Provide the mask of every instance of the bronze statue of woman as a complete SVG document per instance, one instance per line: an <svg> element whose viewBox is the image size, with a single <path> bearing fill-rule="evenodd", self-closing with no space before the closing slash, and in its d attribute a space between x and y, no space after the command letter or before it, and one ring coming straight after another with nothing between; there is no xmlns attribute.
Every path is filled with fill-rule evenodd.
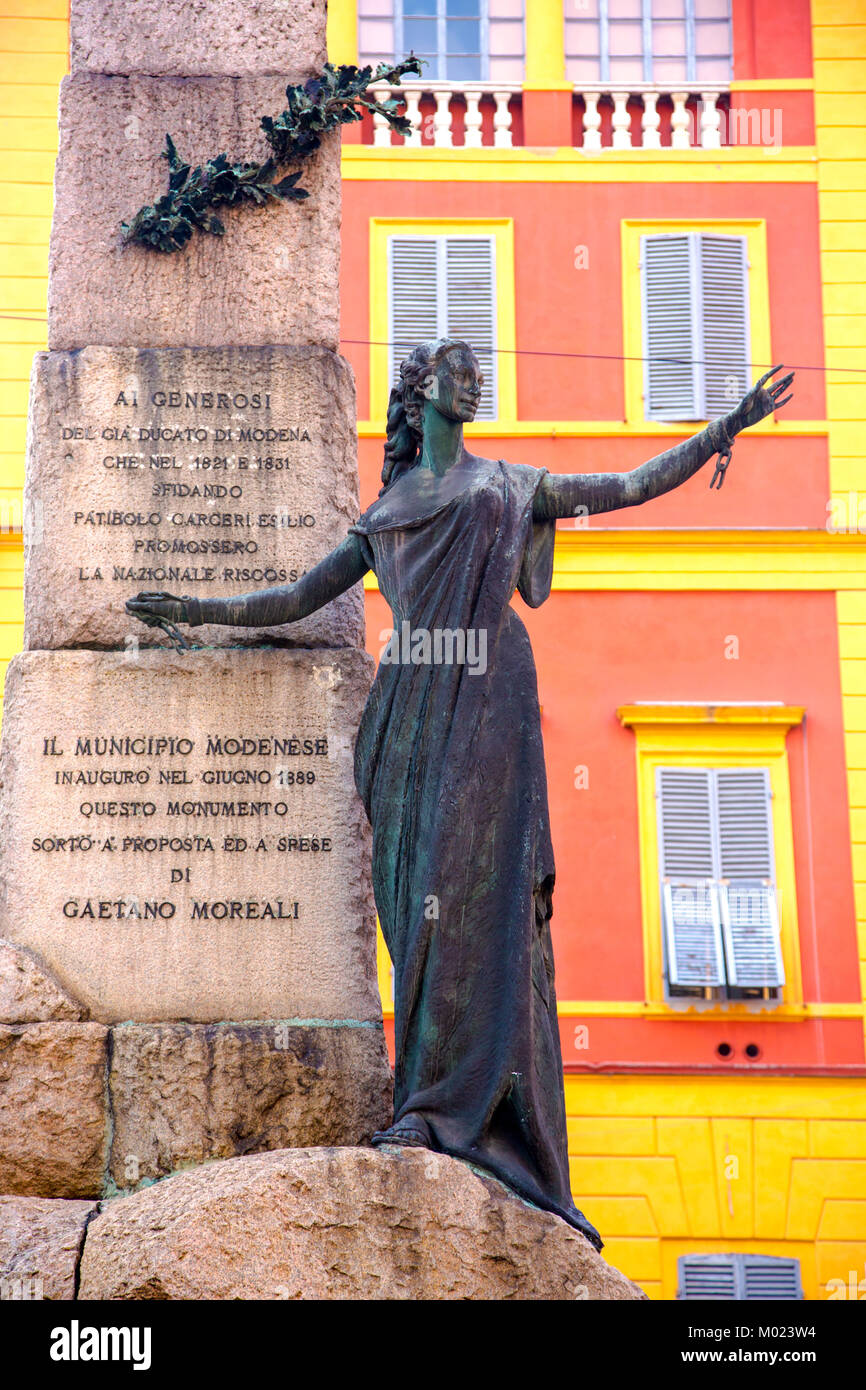
<svg viewBox="0 0 866 1390"><path fill-rule="evenodd" d="M126 607L143 622L269 626L299 620L342 594L372 569L407 644L394 641L380 664L357 734L354 777L373 830L373 880L379 918L394 967L396 1054L394 1123L372 1142L427 1147L473 1162L530 1201L559 1215L601 1249L599 1233L575 1206L570 1192L562 1067L550 927L554 873L536 675L528 634L510 601L516 589L531 608L542 604L550 590L556 519L634 506L679 486L716 454L728 457L734 436L784 404L793 373L768 386L777 368L765 375L734 410L687 441L627 473L561 475L475 456L464 447L463 426L476 415L483 381L477 358L467 343L447 339L421 344L402 362L400 386L391 391L381 493L337 548L295 583L219 600L142 593Z"/></svg>

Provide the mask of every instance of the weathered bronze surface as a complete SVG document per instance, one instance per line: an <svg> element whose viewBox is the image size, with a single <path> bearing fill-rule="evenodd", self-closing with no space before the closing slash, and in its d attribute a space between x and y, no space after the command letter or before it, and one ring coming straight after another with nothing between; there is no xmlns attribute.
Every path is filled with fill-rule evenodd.
<svg viewBox="0 0 866 1390"><path fill-rule="evenodd" d="M793 372L771 385L768 372L729 415L629 473L560 475L474 456L464 446L463 425L476 414L482 381L478 360L466 343L443 339L417 347L401 366L401 386L391 392L382 491L337 548L297 583L225 599L187 599L147 592L128 602L128 611L148 624L209 623L262 627L297 620L337 597L372 569L394 615L395 634L383 657L358 730L354 776L373 828L373 879L378 913L395 968L396 1075L394 1124L373 1142L425 1146L477 1163L534 1203L560 1215L601 1249L601 1237L573 1203L569 1184L565 1111L550 928L554 871L535 669L528 634L509 601L516 589L531 608L541 605L550 590L556 520L637 505L681 485L717 453L728 459L733 437L786 402Z"/></svg>

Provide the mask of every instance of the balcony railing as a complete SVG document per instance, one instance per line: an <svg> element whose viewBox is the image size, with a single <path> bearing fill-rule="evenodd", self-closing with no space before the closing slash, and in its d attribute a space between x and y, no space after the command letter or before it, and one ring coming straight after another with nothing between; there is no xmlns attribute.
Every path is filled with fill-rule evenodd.
<svg viewBox="0 0 866 1390"><path fill-rule="evenodd" d="M654 88L598 89L575 89L572 102L571 145L592 154L607 149L718 148L727 143L727 115L730 94L723 90L700 90L688 87L668 92ZM505 149L524 145L522 87L480 82L461 86L452 83L436 82L372 88L382 100L390 96L401 98L414 130L407 138L394 134L383 117L366 118L362 128L362 143L379 147L492 148Z"/></svg>
<svg viewBox="0 0 866 1390"><path fill-rule="evenodd" d="M643 88L574 91L574 144L589 154L603 149L720 148L724 142L729 95L726 91L688 88L672 91Z"/></svg>
<svg viewBox="0 0 866 1390"><path fill-rule="evenodd" d="M512 104L520 106L521 87L478 82L461 88L451 83L438 82L417 85L408 83L395 89L379 86L372 88L381 101L391 95L404 98L405 112L414 128L408 137L393 136L385 117L373 117L371 137L364 141L380 147L392 145L479 148L483 147L510 148L523 141L514 138Z"/></svg>

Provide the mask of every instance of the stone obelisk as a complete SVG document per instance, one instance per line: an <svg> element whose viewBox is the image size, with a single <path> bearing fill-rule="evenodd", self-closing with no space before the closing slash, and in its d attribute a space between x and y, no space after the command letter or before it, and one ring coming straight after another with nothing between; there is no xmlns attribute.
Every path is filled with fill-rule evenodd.
<svg viewBox="0 0 866 1390"><path fill-rule="evenodd" d="M125 615L124 601L141 589L218 596L294 579L339 543L358 510L353 376L338 352L340 199L339 134L329 134L304 168L305 202L224 211L225 236L198 235L174 255L122 243L119 223L165 190L165 132L194 164L226 151L232 160L266 157L259 119L285 107L285 86L314 74L325 60L325 3L269 4L243 0L192 7L180 0L71 0L71 72L62 85L49 293L49 350L34 361L28 451L25 651L9 667L2 739L2 919L0 927L0 1194L86 1200L134 1189L187 1164L272 1148L357 1144L390 1120L388 1068L376 984L368 828L352 782L352 744L373 668L364 651L360 589L296 626L271 630L195 629L195 649L181 652Z"/></svg>

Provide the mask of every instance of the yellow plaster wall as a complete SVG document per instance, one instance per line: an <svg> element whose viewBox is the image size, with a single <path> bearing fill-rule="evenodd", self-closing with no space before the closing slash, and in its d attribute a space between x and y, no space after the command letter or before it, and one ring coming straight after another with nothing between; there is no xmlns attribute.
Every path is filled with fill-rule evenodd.
<svg viewBox="0 0 866 1390"><path fill-rule="evenodd" d="M838 593L840 655L861 974L866 998L866 698L866 490L863 485L866 432L866 92L866 7L844 0L812 0L818 186L826 363L828 367L827 394L832 495L838 512L855 529L852 540L860 559L859 576Z"/></svg>
<svg viewBox="0 0 866 1390"><path fill-rule="evenodd" d="M10 658L21 646L23 616L22 595L23 561L20 534L29 374L34 352L45 348L48 239L51 219L53 173L57 147L57 107L59 82L67 70L67 0L0 0L0 683Z"/></svg>
<svg viewBox="0 0 866 1390"><path fill-rule="evenodd" d="M861 1281L866 1273L866 1090L861 1079L773 1077L567 1075L566 1094L572 1188L578 1204L605 1235L605 1256L643 1287L651 1298L675 1299L678 1255L718 1252L781 1255L799 1258L805 1298L826 1300L829 1280L841 1279L847 1287L852 1269Z"/></svg>

